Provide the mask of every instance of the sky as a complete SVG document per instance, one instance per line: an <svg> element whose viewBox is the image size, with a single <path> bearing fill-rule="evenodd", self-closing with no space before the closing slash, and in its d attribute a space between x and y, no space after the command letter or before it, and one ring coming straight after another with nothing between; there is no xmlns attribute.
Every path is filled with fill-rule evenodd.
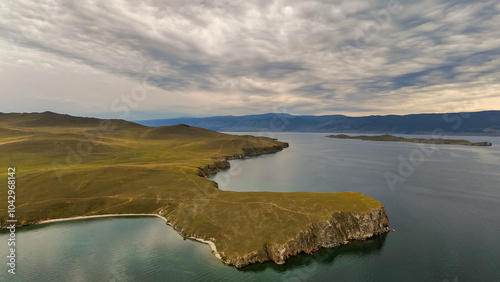
<svg viewBox="0 0 500 282"><path fill-rule="evenodd" d="M188 116L240 115L274 112L313 115L342 114L351 116L500 110L500 1L416 1L363 1L349 0L327 1L234 1L72 1L18 0L0 2L0 112L32 112L51 111L76 115L127 119L131 120Z"/></svg>

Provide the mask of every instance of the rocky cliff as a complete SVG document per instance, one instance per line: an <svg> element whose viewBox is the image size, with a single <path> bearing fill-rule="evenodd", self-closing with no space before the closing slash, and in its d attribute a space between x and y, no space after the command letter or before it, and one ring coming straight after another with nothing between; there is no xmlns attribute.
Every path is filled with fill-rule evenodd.
<svg viewBox="0 0 500 282"><path fill-rule="evenodd" d="M239 257L226 259L224 263L228 265L232 265L238 268L254 263L269 261L273 261L278 264L283 264L289 258L301 253L305 253L310 254L321 248L329 248L345 244L353 240L362 240L370 238L378 234L389 232L388 219L383 206L380 208L361 213L345 212L334 212L329 220L314 223L308 226L306 232L301 232L283 244L271 243L266 246L263 250L250 253Z"/></svg>
<svg viewBox="0 0 500 282"><path fill-rule="evenodd" d="M354 240L364 240L389 231L388 220L384 206L379 203L379 207L361 211L335 211L322 220L313 220L303 226L299 226L296 233L286 231L278 225L283 221L275 222L262 222L262 229L256 234L252 234L250 230L239 236L235 236L230 229L221 229L217 230L200 228L200 224L196 228L192 228L192 222L201 222L200 217L190 213L159 213L165 216L172 227L184 237L198 240L210 244L215 256L225 264L239 268L255 263L270 261L280 264L285 263L287 259L302 253L310 254L322 248L330 248L345 244ZM245 229L249 226L255 226L260 225L253 220L252 216L238 218L238 208L243 205L234 205L234 209L229 218L224 219L226 222L236 218L236 222L246 222L238 228ZM214 213L220 215L216 218L211 216L204 220L206 226L218 226L217 219L225 216L218 213ZM235 245L248 243L248 241L252 241L253 247L244 251L234 252ZM262 236L266 237L270 240L263 245L259 243ZM232 248L222 241L228 241L235 243ZM254 210L253 214L259 214L262 210ZM206 208L202 213L207 216L208 212ZM277 214L282 218L286 218L285 214ZM269 237L261 234L271 232ZM285 231L286 235L285 239L281 236Z"/></svg>
<svg viewBox="0 0 500 282"><path fill-rule="evenodd" d="M218 172L222 169L226 169L230 167L230 163L225 159L220 159L222 160L218 160L211 164L201 167L198 168L197 175L201 177L207 177Z"/></svg>
<svg viewBox="0 0 500 282"><path fill-rule="evenodd" d="M289 143L283 143L283 145L277 145L270 147L259 147L243 148L244 156L256 156L265 154L269 154L277 152L289 147Z"/></svg>
<svg viewBox="0 0 500 282"><path fill-rule="evenodd" d="M222 157L218 157L214 163L198 168L197 175L203 177L207 177L220 171L220 170L229 168L230 164L227 160L242 159L247 157L263 155L264 154L270 154L275 153L281 151L285 148L289 147L289 143L281 142L283 144L267 147L257 147L243 148L243 154L237 154L229 156Z"/></svg>

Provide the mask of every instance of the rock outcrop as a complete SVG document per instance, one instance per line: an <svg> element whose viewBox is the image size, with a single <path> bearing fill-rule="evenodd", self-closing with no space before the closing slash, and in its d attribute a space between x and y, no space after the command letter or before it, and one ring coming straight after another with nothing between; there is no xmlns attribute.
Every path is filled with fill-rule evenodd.
<svg viewBox="0 0 500 282"><path fill-rule="evenodd" d="M235 154L235 155L216 158L216 160L214 163L198 168L197 175L203 177L207 177L216 173L223 169L226 169L230 167L228 160L243 159L247 157L256 156L275 153L281 151L285 148L289 147L289 143L282 142L282 145L277 145L269 147L257 147L243 148L243 154Z"/></svg>
<svg viewBox="0 0 500 282"><path fill-rule="evenodd" d="M283 244L271 243L266 246L265 250L257 251L248 254L241 257L233 258L229 258L223 263L240 268L250 264L269 261L273 261L278 264L283 264L289 258L302 253L310 254L321 248L330 248L345 244L353 240L364 240L389 231L388 220L384 207L379 208L362 213L342 212L337 212L333 213L328 221L317 222L307 227L307 231L301 232Z"/></svg>
<svg viewBox="0 0 500 282"><path fill-rule="evenodd" d="M285 148L289 147L289 143L283 143L282 147L277 145L270 147L259 147L247 148L243 148L244 156L256 156L266 154L271 154L282 150Z"/></svg>
<svg viewBox="0 0 500 282"><path fill-rule="evenodd" d="M211 164L201 167L198 168L197 175L201 177L207 177L218 172L222 169L226 169L230 167L230 163L227 160L223 159L222 160L218 160Z"/></svg>

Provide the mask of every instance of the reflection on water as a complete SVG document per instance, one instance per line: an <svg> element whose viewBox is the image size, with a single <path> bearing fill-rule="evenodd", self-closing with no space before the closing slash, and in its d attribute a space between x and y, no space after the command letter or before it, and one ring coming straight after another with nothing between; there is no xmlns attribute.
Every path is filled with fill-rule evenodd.
<svg viewBox="0 0 500 282"><path fill-rule="evenodd" d="M288 272L295 270L309 267L313 264L324 264L328 265L333 264L337 257L346 256L352 259L361 258L365 256L375 255L381 252L381 251L384 246L385 238L389 235L385 233L373 237L373 238L362 241L353 241L345 245L342 245L335 248L324 248L317 251L312 254L306 254L304 253L287 260L286 264L280 265L270 262L259 264L250 265L239 270L243 272L256 272L263 271L269 268L274 271L282 273Z"/></svg>

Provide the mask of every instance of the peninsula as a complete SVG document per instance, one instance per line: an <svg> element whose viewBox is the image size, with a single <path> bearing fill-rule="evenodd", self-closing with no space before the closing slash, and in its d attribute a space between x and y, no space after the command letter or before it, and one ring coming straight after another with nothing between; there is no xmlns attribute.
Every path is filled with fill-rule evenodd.
<svg viewBox="0 0 500 282"><path fill-rule="evenodd" d="M140 214L161 216L183 236L210 244L215 256L228 265L242 267L251 263L271 261L281 264L288 258L303 252L310 253L320 248L338 246L352 240L361 240L388 231L388 220L383 204L359 193L318 193L236 192L219 190L216 183L205 177L229 166L228 160L278 152L288 147L287 143L264 137L230 135L186 125L149 127L122 120L106 120L87 118L45 112L24 114L0 114L0 162L6 167L15 168L15 200L17 225L24 226L50 220L89 216ZM0 207L0 222L2 229L7 227L7 205ZM7 176L4 172L4 180L7 184Z"/></svg>
<svg viewBox="0 0 500 282"><path fill-rule="evenodd" d="M386 135L368 136L364 135L360 136L351 136L343 134L337 135L331 135L325 136L329 138L346 139L354 139L372 141L389 141L402 142L415 143L438 144L465 145L466 146L492 146L492 143L488 142L472 142L465 140L442 139L438 138L433 138L429 139L423 138L409 138L411 139L385 134Z"/></svg>

